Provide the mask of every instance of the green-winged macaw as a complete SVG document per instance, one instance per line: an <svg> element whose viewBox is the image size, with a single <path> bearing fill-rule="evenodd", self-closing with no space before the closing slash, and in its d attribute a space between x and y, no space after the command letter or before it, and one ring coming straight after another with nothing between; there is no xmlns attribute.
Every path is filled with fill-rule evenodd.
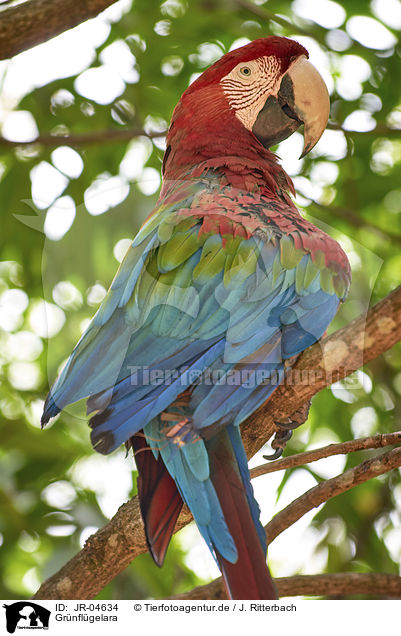
<svg viewBox="0 0 401 636"><path fill-rule="evenodd" d="M132 243L96 315L74 349L47 398L42 419L43 424L70 403L86 397L93 445L101 453L109 453L124 443L134 449L138 473L138 493L149 549L156 563L161 566L183 502L187 504L202 535L220 566L231 599L269 599L278 597L266 563L266 542L250 480L239 425L273 393L294 357L321 338L346 295L350 280L349 261L337 242L302 217L288 195L294 192L292 182L269 149L304 124L304 156L316 143L325 129L329 113L329 97L324 81L308 59L306 48L291 39L273 36L256 40L223 56L188 87L175 108L167 137L163 166L163 184L158 203Z"/></svg>

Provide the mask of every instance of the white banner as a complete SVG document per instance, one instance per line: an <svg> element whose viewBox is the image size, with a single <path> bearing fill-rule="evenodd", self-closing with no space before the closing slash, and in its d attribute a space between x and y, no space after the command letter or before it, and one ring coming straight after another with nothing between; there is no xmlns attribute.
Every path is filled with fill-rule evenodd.
<svg viewBox="0 0 401 636"><path fill-rule="evenodd" d="M48 635L84 635L88 634L107 635L138 634L139 630L153 635L159 627L163 636L170 636L187 633L191 636L206 635L205 629L213 636L223 630L232 629L241 634L272 634L276 633L315 636L338 636L339 630L358 625L358 631L363 631L364 636L377 636L384 629L383 616L387 625L397 625L401 606L400 601L302 601L285 599L277 601L163 601L148 600L144 601L36 601L1 601L0 633L30 636L30 630L43 631Z"/></svg>

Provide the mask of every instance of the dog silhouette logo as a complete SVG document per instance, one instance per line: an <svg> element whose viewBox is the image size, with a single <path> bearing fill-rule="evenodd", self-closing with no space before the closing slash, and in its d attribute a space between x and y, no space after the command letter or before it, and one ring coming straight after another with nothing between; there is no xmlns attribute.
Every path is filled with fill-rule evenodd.
<svg viewBox="0 0 401 636"><path fill-rule="evenodd" d="M35 603L28 601L20 601L9 605L5 604L3 606L6 612L6 627L8 632L12 634L14 633L16 629L48 629L49 621L51 612L47 609Z"/></svg>

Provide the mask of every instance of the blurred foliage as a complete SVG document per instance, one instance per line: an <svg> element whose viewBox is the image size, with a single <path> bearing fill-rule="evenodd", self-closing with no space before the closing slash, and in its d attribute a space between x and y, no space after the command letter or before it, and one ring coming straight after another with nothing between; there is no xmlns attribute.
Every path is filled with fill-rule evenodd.
<svg viewBox="0 0 401 636"><path fill-rule="evenodd" d="M401 7L399 0L285 1L226 2L217 0L134 0L132 7L124 0L93 22L93 28L102 19L103 41L96 48L89 69L40 85L14 103L7 102L7 114L30 113L45 143L12 145L0 143L1 202L0 323L1 498L0 547L1 599L28 597L39 583L79 550L81 541L96 528L102 526L135 487L133 462L119 453L114 458L99 458L91 449L82 405L74 406L43 433L38 426L41 408L48 386L108 287L127 239L132 237L156 201L164 138L121 137L121 130L164 131L176 102L192 77L232 47L269 34L292 36L305 44L330 86L332 103L330 129L309 156L299 162L299 134L278 147L300 194L298 201L306 215L342 241L352 261L354 279L350 298L337 317L333 329L349 321L401 282L401 100L398 82L401 72L399 36ZM401 550L401 485L398 470L331 500L311 520L315 531L314 555L320 555L321 569L331 572L368 571L398 573ZM285 453L289 454L334 441L398 429L401 405L401 346L396 346L346 383L321 392L314 400L308 425L298 430ZM100 598L158 598L182 591L202 582L185 564L183 546L175 538L164 568L160 572L144 554L101 593ZM314 482L330 475L321 462L306 468ZM343 466L349 469L369 453L347 456ZM81 143L79 135L97 135L97 143ZM311 572L310 563L304 563L289 571ZM62 135L71 135L77 141L68 150ZM284 476L277 501L292 480ZM280 577L280 569L273 564L273 572ZM59 135L50 145L48 135Z"/></svg>

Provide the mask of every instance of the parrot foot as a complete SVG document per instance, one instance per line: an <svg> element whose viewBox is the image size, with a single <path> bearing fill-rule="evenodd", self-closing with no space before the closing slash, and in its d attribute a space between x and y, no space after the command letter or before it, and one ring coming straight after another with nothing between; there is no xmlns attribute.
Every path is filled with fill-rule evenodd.
<svg viewBox="0 0 401 636"><path fill-rule="evenodd" d="M275 422L276 430L275 436L271 445L274 452L270 455L263 455L263 458L267 460L275 460L281 457L282 454L287 443L292 436L294 430L304 423L307 419L310 409L311 401L309 400L302 405L298 410L294 412L291 416L280 422Z"/></svg>

